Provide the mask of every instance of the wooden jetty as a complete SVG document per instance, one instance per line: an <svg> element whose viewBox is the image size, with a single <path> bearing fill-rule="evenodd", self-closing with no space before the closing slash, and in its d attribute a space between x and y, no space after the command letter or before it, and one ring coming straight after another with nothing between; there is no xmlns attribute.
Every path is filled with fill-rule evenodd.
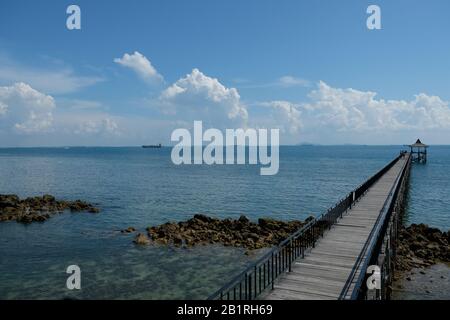
<svg viewBox="0 0 450 320"><path fill-rule="evenodd" d="M305 258L295 262L291 271L280 278L275 285L273 290L264 298L269 299L339 299L346 284L370 234L376 223L391 190L405 165L407 157L401 159L373 185L361 199L319 240L311 251L305 255ZM350 285L354 285L355 278Z"/></svg>
<svg viewBox="0 0 450 320"><path fill-rule="evenodd" d="M249 300L255 299L288 300L356 299L367 298L377 299L384 298L388 295L386 288L392 278L393 258L395 254L395 246L399 217L404 205L405 192L408 182L412 154L402 151L399 156L321 216L311 222L264 256L211 296L210 299ZM377 266L379 282L375 289L367 287L366 282L373 273L367 274L368 266Z"/></svg>

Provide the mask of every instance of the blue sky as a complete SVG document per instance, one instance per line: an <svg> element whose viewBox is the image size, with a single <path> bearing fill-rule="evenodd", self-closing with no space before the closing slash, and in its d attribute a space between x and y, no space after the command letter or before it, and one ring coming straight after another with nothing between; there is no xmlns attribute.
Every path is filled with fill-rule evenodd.
<svg viewBox="0 0 450 320"><path fill-rule="evenodd" d="M0 89L0 146L63 145L138 145L144 143L170 142L170 133L175 127L192 126L193 120L203 120L207 125L217 127L280 127L282 143L292 144L306 142L328 144L351 143L380 144L408 143L419 135L431 143L447 143L450 130L450 42L448 38L450 27L450 3L446 1L312 1L166 1L4 1L0 5ZM73 3L81 7L82 29L69 31L66 27L66 7ZM368 30L366 9L371 3L381 7L382 30ZM124 54L130 55L132 65L124 63ZM170 87L184 90L168 95ZM148 60L152 68L138 69Z"/></svg>

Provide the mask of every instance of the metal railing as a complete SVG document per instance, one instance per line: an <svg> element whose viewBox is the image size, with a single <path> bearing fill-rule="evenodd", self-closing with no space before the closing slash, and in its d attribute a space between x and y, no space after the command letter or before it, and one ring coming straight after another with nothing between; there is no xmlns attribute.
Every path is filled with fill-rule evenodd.
<svg viewBox="0 0 450 320"><path fill-rule="evenodd" d="M382 169L341 200L334 206L326 211L327 212L312 220L268 252L221 288L207 298L210 300L251 300L255 299L262 293L270 288L273 289L276 279L282 274L287 271L291 271L292 264L299 258L303 258L306 250L314 247L317 240L322 237L326 229L330 229L354 203L358 201L372 185L398 161L403 155L401 154Z"/></svg>

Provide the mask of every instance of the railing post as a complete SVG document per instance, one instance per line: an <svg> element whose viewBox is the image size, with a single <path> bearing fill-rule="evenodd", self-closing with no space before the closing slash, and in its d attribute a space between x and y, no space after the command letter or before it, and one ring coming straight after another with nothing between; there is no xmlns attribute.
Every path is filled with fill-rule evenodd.
<svg viewBox="0 0 450 320"><path fill-rule="evenodd" d="M254 281L255 291L254 289L255 298L256 298L258 290L257 292L257 271L256 273L257 268L255 264L255 271L254 269L255 273ZM259 272L259 283L260 281L261 275Z"/></svg>
<svg viewBox="0 0 450 320"><path fill-rule="evenodd" d="M272 251L271 258L271 281L272 289L274 289L274 255Z"/></svg>
<svg viewBox="0 0 450 320"><path fill-rule="evenodd" d="M239 284L239 300L242 300L242 280Z"/></svg>
<svg viewBox="0 0 450 320"><path fill-rule="evenodd" d="M274 258L274 276L277 277L278 273L278 255L275 255Z"/></svg>
<svg viewBox="0 0 450 320"><path fill-rule="evenodd" d="M304 254L305 248L304 243L305 245L304 241L304 237L302 234L301 239L301 243L300 245L302 258L306 257L305 256Z"/></svg>
<svg viewBox="0 0 450 320"><path fill-rule="evenodd" d="M313 225L311 229L312 229L312 248L315 248L315 225Z"/></svg>
<svg viewBox="0 0 450 320"><path fill-rule="evenodd" d="M266 287L266 264L264 261L263 268L263 289L267 288Z"/></svg>
<svg viewBox="0 0 450 320"><path fill-rule="evenodd" d="M249 284L248 282L248 287L249 295L248 300L252 300L252 280L251 282L252 277L250 273L249 275L248 278Z"/></svg>
<svg viewBox="0 0 450 320"><path fill-rule="evenodd" d="M248 295L247 284L248 286L247 281L247 277L248 279L247 274L246 272L244 281L245 287L244 285L245 296L245 300L248 300Z"/></svg>
<svg viewBox="0 0 450 320"><path fill-rule="evenodd" d="M292 272L291 266L292 256L292 241L291 239L289 246L289 272Z"/></svg>

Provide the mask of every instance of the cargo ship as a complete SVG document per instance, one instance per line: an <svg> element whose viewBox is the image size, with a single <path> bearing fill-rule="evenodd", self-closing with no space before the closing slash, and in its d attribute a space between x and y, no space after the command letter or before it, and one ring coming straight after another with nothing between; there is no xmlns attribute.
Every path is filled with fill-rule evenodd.
<svg viewBox="0 0 450 320"><path fill-rule="evenodd" d="M143 145L142 148L160 148L163 146L160 144L156 145Z"/></svg>

